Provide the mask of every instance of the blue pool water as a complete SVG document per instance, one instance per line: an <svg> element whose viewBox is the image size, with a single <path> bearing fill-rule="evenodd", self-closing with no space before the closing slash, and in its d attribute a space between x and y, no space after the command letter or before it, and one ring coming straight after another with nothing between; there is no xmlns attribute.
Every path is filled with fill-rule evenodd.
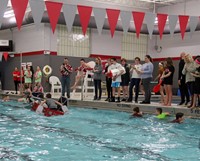
<svg viewBox="0 0 200 161"><path fill-rule="evenodd" d="M184 124L176 124L168 123L168 120L161 121L150 115L147 115L143 118L130 118L128 113L112 111L86 109L80 108L70 108L70 114L62 116L52 117L44 117L22 107L24 105L16 103L8 103L0 104L0 160L25 161L99 161L122 161L120 160L129 161L196 161L200 160L200 127L200 120L190 119L186 119Z"/></svg>

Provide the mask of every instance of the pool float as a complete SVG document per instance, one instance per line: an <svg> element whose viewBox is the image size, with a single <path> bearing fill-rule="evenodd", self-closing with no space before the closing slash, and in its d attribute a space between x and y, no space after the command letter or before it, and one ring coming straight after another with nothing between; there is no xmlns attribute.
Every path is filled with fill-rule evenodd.
<svg viewBox="0 0 200 161"><path fill-rule="evenodd" d="M53 116L63 115L68 111L67 104L67 99L65 97L61 97L58 101L62 103L64 105L58 109L53 109L46 107L48 106L44 107L40 105L41 104L36 101L33 103L31 110L34 111L39 114L43 114L43 115L48 117Z"/></svg>
<svg viewBox="0 0 200 161"><path fill-rule="evenodd" d="M42 114L47 117L56 116L63 115L66 113L60 110L51 109L47 107L48 108L44 108L38 103L33 103L31 110L36 112L37 113Z"/></svg>
<svg viewBox="0 0 200 161"><path fill-rule="evenodd" d="M162 83L162 80L160 80L159 83L160 84L158 84L153 87L153 91L154 93L158 93L160 91L160 87Z"/></svg>
<svg viewBox="0 0 200 161"><path fill-rule="evenodd" d="M123 70L122 74L121 75L125 74L126 72L124 67L120 68L122 69L113 69L108 72L107 75L108 78L111 78L117 75L119 75L121 70Z"/></svg>
<svg viewBox="0 0 200 161"><path fill-rule="evenodd" d="M52 68L48 65L45 65L43 68L43 72L46 77L50 76L52 72Z"/></svg>

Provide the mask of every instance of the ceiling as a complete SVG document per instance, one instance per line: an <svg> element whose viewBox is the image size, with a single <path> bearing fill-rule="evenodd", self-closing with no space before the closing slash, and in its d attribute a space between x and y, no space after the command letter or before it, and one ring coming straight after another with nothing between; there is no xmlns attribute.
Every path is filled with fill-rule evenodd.
<svg viewBox="0 0 200 161"><path fill-rule="evenodd" d="M72 0L50 0L59 2L63 1L63 3L68 4L74 4L89 5L94 7L105 8L107 7L112 8L118 8L122 10L126 10L124 9L130 10L137 9L142 11L146 10L147 11L154 11L159 7L168 6L173 5L179 3L183 3L187 0ZM27 12L25 16L23 24L28 24L33 23L33 20L32 15L30 11L30 7L28 5L27 10ZM4 19L1 29L5 29L9 28L16 27L16 26L15 22L14 24L9 22L9 19ZM96 28L96 24L93 15L90 20L89 27L94 28ZM74 26L80 26L80 22L79 15L77 14L74 22ZM45 13L42 20L43 23L48 23L49 19L47 14L45 11ZM141 33L149 34L145 23L141 29ZM65 22L63 14L60 16L58 24L65 24ZM117 25L116 30L123 31L123 30L121 22L119 20ZM131 22L129 30L129 32L135 32L135 28L133 24L133 22ZM105 29L109 29L109 25L107 20L106 20L103 28ZM169 34L169 27L166 27L164 32L165 34ZM6 10L10 10L12 9L11 5L10 0L9 0L8 9ZM159 28L155 27L154 32L154 34L158 34L158 29ZM200 23L196 29L200 29ZM176 29L175 32L179 32L179 29Z"/></svg>
<svg viewBox="0 0 200 161"><path fill-rule="evenodd" d="M87 0L85 1L89 1L97 3L112 5L116 5L123 6L132 7L140 9L140 8L143 9L153 9L155 7L159 7L173 5L179 3L183 3L187 1L185 0Z"/></svg>

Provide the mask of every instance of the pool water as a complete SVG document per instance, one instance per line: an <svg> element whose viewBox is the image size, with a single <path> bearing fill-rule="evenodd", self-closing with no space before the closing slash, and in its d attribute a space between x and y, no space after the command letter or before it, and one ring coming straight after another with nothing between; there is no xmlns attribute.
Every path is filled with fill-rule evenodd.
<svg viewBox="0 0 200 161"><path fill-rule="evenodd" d="M173 124L168 122L174 118L168 118L168 120L157 120L153 115L147 115L142 118L129 118L130 114L122 112L76 108L71 107L69 114L63 116L49 117L45 117L37 114L24 107L24 105L14 102L0 103L0 159L7 161L64 161L106 161L104 160L119 161L123 160L128 161L200 161L200 120L194 119L186 119L183 124Z"/></svg>

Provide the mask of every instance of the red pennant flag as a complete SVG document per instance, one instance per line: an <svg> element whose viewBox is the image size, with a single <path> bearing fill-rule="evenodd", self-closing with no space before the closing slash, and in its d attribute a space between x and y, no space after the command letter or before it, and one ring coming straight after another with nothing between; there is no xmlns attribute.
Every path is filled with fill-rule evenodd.
<svg viewBox="0 0 200 161"><path fill-rule="evenodd" d="M9 53L8 55L8 52L4 52L3 55L6 62L8 58Z"/></svg>
<svg viewBox="0 0 200 161"><path fill-rule="evenodd" d="M11 0L13 10L14 10L16 21L19 31L20 30L23 20L26 9L28 4L28 0Z"/></svg>
<svg viewBox="0 0 200 161"><path fill-rule="evenodd" d="M135 27L137 38L139 38L140 33L142 26L145 14L144 12L132 12L133 17L134 21Z"/></svg>
<svg viewBox="0 0 200 161"><path fill-rule="evenodd" d="M120 12L120 10L106 9L107 14L108 18L109 26L110 24L111 37L115 36L114 35L115 30L118 20Z"/></svg>
<svg viewBox="0 0 200 161"><path fill-rule="evenodd" d="M167 18L168 15L166 14L157 14L158 22L158 28L160 35L160 39L162 39L162 37L163 33Z"/></svg>
<svg viewBox="0 0 200 161"><path fill-rule="evenodd" d="M45 2L45 3L47 10L49 18L53 33L55 32L56 27L60 14L60 13L63 3L54 2L46 1Z"/></svg>
<svg viewBox="0 0 200 161"><path fill-rule="evenodd" d="M188 22L189 18L189 16L187 16L179 15L179 20L180 28L182 39L183 41L184 37L184 36Z"/></svg>
<svg viewBox="0 0 200 161"><path fill-rule="evenodd" d="M80 18L80 22L82 27L82 31L85 36L87 29L90 19L92 11L92 7L84 6L77 6L78 8L78 10Z"/></svg>

